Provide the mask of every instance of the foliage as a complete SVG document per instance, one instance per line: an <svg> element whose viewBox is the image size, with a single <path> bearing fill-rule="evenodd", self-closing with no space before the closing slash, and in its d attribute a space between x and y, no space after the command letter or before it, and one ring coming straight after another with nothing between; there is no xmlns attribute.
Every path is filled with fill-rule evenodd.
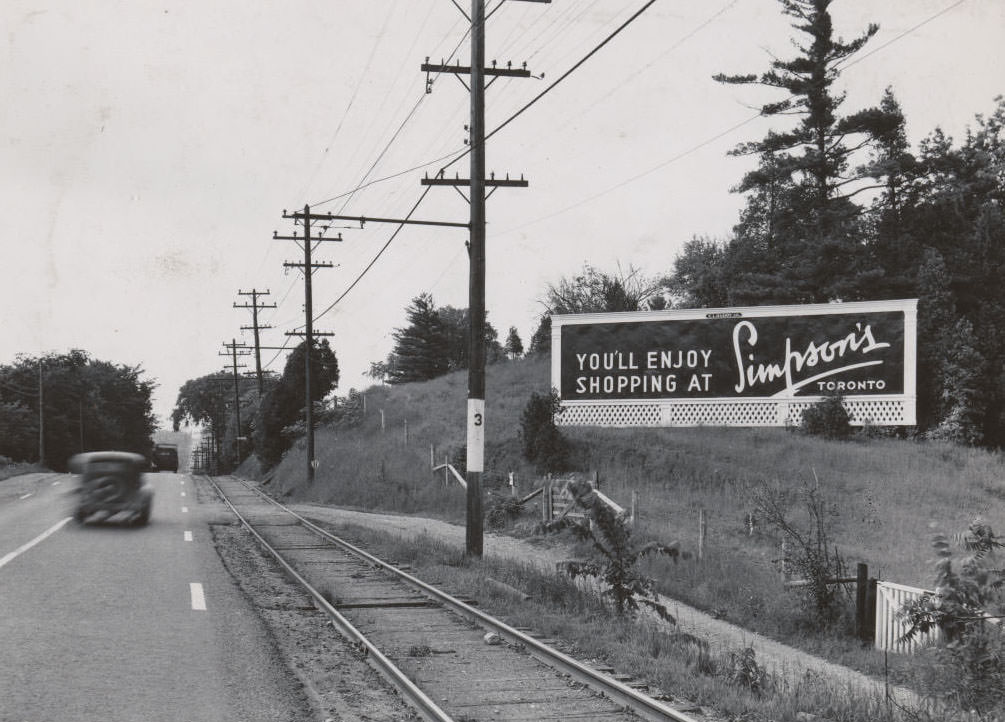
<svg viewBox="0 0 1005 722"><path fill-rule="evenodd" d="M298 421L303 425L305 404L306 376L306 340L295 348L288 358L281 377L273 388L263 397L254 420L253 439L255 451L266 465L271 466L278 462L292 443L294 436L283 431ZM312 354L312 368L310 397L313 402L318 402L327 396L337 385L339 378L338 361L327 340L323 338L320 342L316 341Z"/></svg>
<svg viewBox="0 0 1005 722"><path fill-rule="evenodd" d="M832 395L824 398L804 410L802 416L802 428L805 433L831 439L847 439L851 433L850 417L843 403L843 398L839 395Z"/></svg>
<svg viewBox="0 0 1005 722"><path fill-rule="evenodd" d="M661 281L648 278L637 268L631 265L626 273L619 265L616 273L602 272L587 263L579 274L569 278L562 278L557 285L549 285L543 303L549 314L565 314L647 310L651 301L660 296L662 290Z"/></svg>
<svg viewBox="0 0 1005 722"><path fill-rule="evenodd" d="M442 323L446 336L446 349L448 365L447 371L469 368L470 348L470 319L468 309L459 309L449 306L443 306L436 311ZM503 359L505 355L503 347L499 343L497 330L486 320L484 329L485 333L485 357L486 363L494 363Z"/></svg>
<svg viewBox="0 0 1005 722"><path fill-rule="evenodd" d="M5 458L23 460L37 458L39 437L38 430L38 413L20 400L0 402L0 440Z"/></svg>
<svg viewBox="0 0 1005 722"><path fill-rule="evenodd" d="M333 397L330 402L320 402L321 410L317 416L319 423L325 423L341 429L355 428L363 423L365 404L363 395L355 389L351 389L347 395L341 398Z"/></svg>
<svg viewBox="0 0 1005 722"><path fill-rule="evenodd" d="M393 353L388 356L386 361L375 362L371 362L368 370L363 374L380 383L385 383L395 365L395 359Z"/></svg>
<svg viewBox="0 0 1005 722"><path fill-rule="evenodd" d="M550 353L551 347L551 318L550 314L546 313L540 317L538 325L531 339L528 354L532 356L546 354Z"/></svg>
<svg viewBox="0 0 1005 722"><path fill-rule="evenodd" d="M816 623L830 625L837 621L844 611L842 603L843 586L831 582L844 576L844 564L831 542L827 518L834 513L826 504L819 491L819 483L817 479L813 487L805 483L796 494L781 488L773 488L763 483L756 489L753 499L756 517L782 534L786 552L781 562L786 576L792 574L805 585L796 587L811 603ZM800 501L807 520L802 525L793 519L791 511L796 501Z"/></svg>
<svg viewBox="0 0 1005 722"><path fill-rule="evenodd" d="M708 238L695 237L686 242L676 257L673 271L665 282L676 305L682 307L721 307L729 304L729 296L724 285L722 268L726 251L725 244Z"/></svg>
<svg viewBox="0 0 1005 722"><path fill-rule="evenodd" d="M546 395L532 393L522 413L520 421L520 438L524 457L535 465L539 472L543 473L563 471L568 463L569 445L557 427L554 420L555 415L561 413L561 402L555 390Z"/></svg>
<svg viewBox="0 0 1005 722"><path fill-rule="evenodd" d="M486 525L491 529L502 529L515 520L519 518L524 510L519 499L508 494L489 492L486 501L484 515Z"/></svg>
<svg viewBox="0 0 1005 722"><path fill-rule="evenodd" d="M219 374L209 374L185 382L180 389L172 413L173 428L176 432L184 422L198 425L206 425L221 432L226 422L226 396L225 379Z"/></svg>
<svg viewBox="0 0 1005 722"><path fill-rule="evenodd" d="M935 563L935 593L923 595L906 606L901 614L910 626L904 637L908 639L933 629L941 630L942 638L933 655L942 668L940 696L966 709L973 709L986 719L1005 704L1005 628L1002 623L1005 613L1005 568L993 567L995 549L1005 548L1005 542L993 533L991 527L978 519L971 523L967 533L957 538L969 555L960 561L958 572L954 569L950 538L936 534L932 543L937 559Z"/></svg>
<svg viewBox="0 0 1005 722"><path fill-rule="evenodd" d="M422 294L413 299L405 314L410 325L393 331L395 366L389 370L388 381L393 384L429 380L445 374L449 368L449 341L445 324L436 309L432 296L428 294Z"/></svg>
<svg viewBox="0 0 1005 722"><path fill-rule="evenodd" d="M524 352L524 348L523 343L515 326L510 326L505 344L503 350L509 359L513 359L521 357Z"/></svg>
<svg viewBox="0 0 1005 722"><path fill-rule="evenodd" d="M69 457L81 451L113 449L148 454L151 447L151 436L156 426L151 399L156 382L143 379L143 369L94 359L84 350L73 350L64 354L50 354L40 357L18 356L14 364L0 366L0 430L6 430L0 437L0 453L18 460L38 460L39 381L41 372L46 464L56 470L65 470Z"/></svg>
<svg viewBox="0 0 1005 722"><path fill-rule="evenodd" d="M746 647L740 650L731 651L724 671L726 678L733 683L749 690L758 696L762 695L774 689L773 680L765 668L761 667L756 660L756 653L753 647Z"/></svg>
<svg viewBox="0 0 1005 722"><path fill-rule="evenodd" d="M564 569L573 579L582 576L598 579L606 585L603 594L612 598L616 614L637 611L640 603L656 612L662 619L675 623L675 619L658 599L653 580L643 575L638 565L641 559L655 555L666 556L676 561L680 554L679 543L665 544L657 542L638 544L632 538L631 529L623 515L618 515L598 497L588 483L569 482L577 503L589 509L591 523L566 517L551 528L569 527L580 540L590 542L599 557L595 562L568 562Z"/></svg>

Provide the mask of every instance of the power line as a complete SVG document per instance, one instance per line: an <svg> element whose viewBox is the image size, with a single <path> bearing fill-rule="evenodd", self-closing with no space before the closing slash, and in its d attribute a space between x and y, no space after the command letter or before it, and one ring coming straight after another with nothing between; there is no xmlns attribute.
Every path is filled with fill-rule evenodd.
<svg viewBox="0 0 1005 722"><path fill-rule="evenodd" d="M318 320L328 312L351 292L353 288L357 285L383 254L405 226L402 222L394 231L387 241L373 258L344 292L333 302L316 316L314 320ZM409 220L422 202L426 197L433 186L427 186L416 202L409 211L403 220Z"/></svg>
<svg viewBox="0 0 1005 722"><path fill-rule="evenodd" d="M759 112L709 138L640 173L566 207L562 209L520 225L501 231L497 235L512 232L565 213L621 188L666 167L680 160L761 117L761 113Z"/></svg>
<svg viewBox="0 0 1005 722"><path fill-rule="evenodd" d="M917 30L923 26L952 10L968 0L957 0L957 1L917 24L867 53L836 67L843 69L850 67L868 58Z"/></svg>
<svg viewBox="0 0 1005 722"><path fill-rule="evenodd" d="M645 5L626 20L588 53L552 83L484 137L485 142L534 105L612 40L654 4L657 0L648 0ZM332 303L316 316L314 320L320 319L339 303L363 278L399 234L405 224L403 223L398 226L384 245L345 291ZM427 187L403 220L409 220L427 195L431 185ZM472 151L470 146L455 157L440 170L444 170L465 157Z"/></svg>

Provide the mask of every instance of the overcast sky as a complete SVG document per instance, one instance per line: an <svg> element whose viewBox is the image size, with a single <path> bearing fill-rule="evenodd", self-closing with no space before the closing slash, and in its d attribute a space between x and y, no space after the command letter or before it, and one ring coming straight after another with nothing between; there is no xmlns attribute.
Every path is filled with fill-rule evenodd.
<svg viewBox="0 0 1005 722"><path fill-rule="evenodd" d="M0 165L2 259L0 360L79 347L102 360L141 366L158 382L154 411L166 418L183 381L222 369L224 341L250 342L250 312L233 308L240 290L271 290L263 344L280 346L302 321L302 277L283 268L283 260L303 260L293 242L271 240L296 229L281 213L310 203L316 211L401 218L422 194L418 170L346 195L356 186L425 164L432 175L452 152L463 150L468 111L467 89L450 74L434 78L432 94L425 93L424 58L469 60L465 19L449 0L290 0L283 2L106 0L86 3L3 0L0 11L7 42L0 68L2 143ZM529 343L546 285L577 272L587 261L604 270L633 265L652 275L667 272L682 244L695 234L724 238L744 201L729 191L751 162L726 155L736 143L761 137L771 125L753 117L759 103L779 96L711 81L713 73L762 72L772 57L791 57L790 29L775 0L660 0L618 37L488 143L488 170L530 180L529 189L499 189L488 204L487 295L488 320L504 335L512 324ZM877 104L885 87L892 86L904 110L912 143L939 127L959 140L977 113L989 113L1004 85L1005 3L995 0L839 0L831 6L837 32L848 40L876 21L881 30L841 77L846 112ZM466 232L409 226L351 291L315 325L329 332L342 367L341 393L365 386L368 363L385 358L411 298L430 291L438 305L467 306ZM643 5L645 0L555 0L550 4L510 0L488 21L487 58L526 65L538 78L497 81L487 92L487 126L491 130L562 74ZM315 274L315 311L325 310L343 293L390 238L393 226L341 229L343 243L324 243L314 256L337 265ZM466 222L468 204L451 188L435 188L413 217ZM467 177L467 160L450 168ZM282 371L283 353L268 368Z"/></svg>

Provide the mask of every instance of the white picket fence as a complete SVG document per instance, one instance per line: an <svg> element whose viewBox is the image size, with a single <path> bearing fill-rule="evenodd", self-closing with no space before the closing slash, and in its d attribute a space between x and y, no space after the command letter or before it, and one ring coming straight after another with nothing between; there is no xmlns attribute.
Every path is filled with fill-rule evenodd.
<svg viewBox="0 0 1005 722"><path fill-rule="evenodd" d="M929 590L883 581L877 581L876 608L875 644L877 649L900 654L909 654L938 640L938 630L934 629L924 634L918 634L909 640L902 640L903 636L910 627L898 614L904 605L924 595L934 593Z"/></svg>

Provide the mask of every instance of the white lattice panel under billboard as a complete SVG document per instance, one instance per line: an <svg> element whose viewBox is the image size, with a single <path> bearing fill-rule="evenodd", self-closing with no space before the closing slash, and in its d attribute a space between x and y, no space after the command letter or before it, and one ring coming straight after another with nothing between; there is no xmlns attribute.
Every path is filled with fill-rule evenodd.
<svg viewBox="0 0 1005 722"><path fill-rule="evenodd" d="M657 427L734 426L754 427L761 426L799 426L802 421L802 412L814 402L780 402L772 400L756 401L745 400L738 402L725 401L685 402L658 404L576 403L564 403L562 413L556 417L556 423L561 426ZM904 425L913 417L913 412L902 399L844 401L853 425Z"/></svg>
<svg viewBox="0 0 1005 722"><path fill-rule="evenodd" d="M831 394L840 395L854 425L914 425L916 401L916 300L598 314L552 316L552 385L559 392L564 410L555 420L564 426L798 426L806 409Z"/></svg>

